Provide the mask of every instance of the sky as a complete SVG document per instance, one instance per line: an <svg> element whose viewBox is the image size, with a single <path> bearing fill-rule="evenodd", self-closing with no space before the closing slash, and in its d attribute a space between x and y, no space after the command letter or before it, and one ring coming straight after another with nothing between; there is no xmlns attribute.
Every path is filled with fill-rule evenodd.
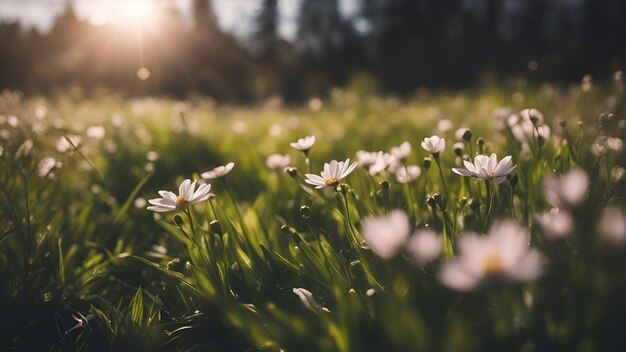
<svg viewBox="0 0 626 352"><path fill-rule="evenodd" d="M46 31L50 29L56 17L64 12L66 0L0 0L0 21L7 22L20 21L23 25L35 27L41 31ZM220 26L225 30L243 36L250 32L252 19L258 9L261 2L260 0L213 0L213 4ZM74 0L74 7L78 17L87 20L95 25L102 25L116 17L128 2L134 0ZM279 9L281 19L278 32L287 39L293 39L297 29L297 23L298 9L302 0L279 0ZM139 0L143 1L169 1L179 9L185 19L189 20L190 18L192 0ZM356 0L344 0L339 2L341 12L347 17L356 11Z"/></svg>

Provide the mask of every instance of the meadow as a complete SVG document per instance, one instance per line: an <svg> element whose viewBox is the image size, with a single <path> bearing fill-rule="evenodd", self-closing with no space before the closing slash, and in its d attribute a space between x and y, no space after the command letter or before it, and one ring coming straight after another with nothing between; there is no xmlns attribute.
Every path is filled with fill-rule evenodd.
<svg viewBox="0 0 626 352"><path fill-rule="evenodd" d="M418 90L414 95L402 98L335 89L325 99L313 98L303 105L287 105L277 98L248 106L224 104L197 95L181 101L164 97L124 98L110 92L87 97L79 90L67 90L44 98L6 91L0 94L0 350L14 351L614 351L624 350L625 275L624 258L624 132L623 77L617 73L614 81L593 83L590 76L574 86L530 85L521 80L459 92Z"/></svg>

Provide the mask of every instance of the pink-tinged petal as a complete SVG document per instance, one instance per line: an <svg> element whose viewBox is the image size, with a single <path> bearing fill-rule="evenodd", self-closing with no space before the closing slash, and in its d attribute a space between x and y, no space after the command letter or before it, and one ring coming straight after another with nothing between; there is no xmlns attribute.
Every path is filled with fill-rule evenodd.
<svg viewBox="0 0 626 352"><path fill-rule="evenodd" d="M322 173L321 173L323 178L331 178L332 176L332 174L330 172L330 165L329 163L325 163L323 169Z"/></svg>
<svg viewBox="0 0 626 352"><path fill-rule="evenodd" d="M474 173L468 170L464 169L456 168L452 168L452 171L457 174L463 176L474 176Z"/></svg>
<svg viewBox="0 0 626 352"><path fill-rule="evenodd" d="M465 168L471 172L471 173L476 174L478 173L477 169L474 164L468 161L464 160L463 159L464 166L467 167Z"/></svg>
<svg viewBox="0 0 626 352"><path fill-rule="evenodd" d="M174 201L167 199L159 198L155 198L157 199L152 199L148 200L149 203L153 205L171 206L175 206L175 201Z"/></svg>
<svg viewBox="0 0 626 352"><path fill-rule="evenodd" d="M511 160L511 156L506 156L500 161L494 169L494 174L498 175L502 173L502 172L506 172L506 170L510 169L512 165Z"/></svg>
<svg viewBox="0 0 626 352"><path fill-rule="evenodd" d="M347 177L349 174L353 172L358 165L358 164L359 163L355 162L351 164L347 169L341 176L343 178Z"/></svg>
<svg viewBox="0 0 626 352"><path fill-rule="evenodd" d="M522 258L518 262L515 266L510 269L509 276L512 279L518 282L531 282L537 280L543 274L544 268L544 264L542 259L539 253L535 250L531 250Z"/></svg>
<svg viewBox="0 0 626 352"><path fill-rule="evenodd" d="M325 183L325 179L324 178L319 176L320 175L310 174L305 174L305 177L310 180L319 183L323 184ZM306 182L306 179L305 180Z"/></svg>
<svg viewBox="0 0 626 352"><path fill-rule="evenodd" d="M210 196L211 195L207 193L207 194L202 195L195 198L190 204L194 204L202 202L207 200Z"/></svg>
<svg viewBox="0 0 626 352"><path fill-rule="evenodd" d="M162 198L169 199L174 203L177 197L175 193L168 191L164 191L162 190L157 192L161 195Z"/></svg>
<svg viewBox="0 0 626 352"><path fill-rule="evenodd" d="M497 165L497 157L495 153L492 153L489 158L487 168L488 171L493 172L495 168Z"/></svg>
<svg viewBox="0 0 626 352"><path fill-rule="evenodd" d="M462 264L457 260L453 260L444 264L439 273L439 279L445 286L458 291L465 291L463 292L474 290L480 282L480 279L469 274L464 270Z"/></svg>
<svg viewBox="0 0 626 352"><path fill-rule="evenodd" d="M228 173L234 168L235 164L234 162L232 162L228 163L225 167L225 171L224 174Z"/></svg>
<svg viewBox="0 0 626 352"><path fill-rule="evenodd" d="M189 201L190 200L191 200L195 191L196 186L197 182L198 181L193 181L187 190L187 192L185 196L185 199Z"/></svg>
<svg viewBox="0 0 626 352"><path fill-rule="evenodd" d="M489 159L487 156L483 155L476 155L474 159L474 164L478 173L478 170L482 168L486 168Z"/></svg>
<svg viewBox="0 0 626 352"><path fill-rule="evenodd" d="M189 179L185 179L181 184L179 187L179 196L187 197L186 196L187 192L191 183L191 180ZM187 199L186 197L185 199Z"/></svg>

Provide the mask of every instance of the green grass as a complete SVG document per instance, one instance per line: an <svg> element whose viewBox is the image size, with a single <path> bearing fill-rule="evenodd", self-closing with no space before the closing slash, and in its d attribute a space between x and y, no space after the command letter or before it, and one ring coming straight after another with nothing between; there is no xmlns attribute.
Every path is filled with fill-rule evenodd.
<svg viewBox="0 0 626 352"><path fill-rule="evenodd" d="M334 91L319 110L312 111L306 106L281 106L277 101L251 106L219 105L205 97L178 101L157 97L128 100L112 95L84 99L69 92L47 98L29 97L5 91L0 97L0 187L0 350L99 351L210 350L365 351L482 351L486 350L617 351L624 347L624 248L603 239L597 232L600 214L609 204L624 209L623 149L598 156L591 151L598 135L624 139L622 82L585 90L577 86L527 88L518 84L463 92L423 92L409 99L359 96L348 91ZM531 231L531 244L547 262L543 277L533 283L492 285L468 294L451 290L438 280L438 271L458 250L458 241L465 231L486 232L495 221L510 217ZM302 182L307 169L303 156L288 145L306 134L318 137L310 155L312 173L319 174L325 161L355 159L356 150L386 150L408 140L414 149L406 163L422 166L422 175L410 187L380 175L372 177L360 167L343 181L342 191L316 190ZM435 261L420 269L401 254L385 261L361 246L362 219L380 216L394 209L405 209L414 228L429 227L446 234L446 249ZM544 196L543 181L579 167L589 175L589 192L583 203L571 210L575 225L571 235L563 240L549 241L537 225L534 215L551 209ZM465 146L465 154L496 152L500 158L510 154L517 167L518 184L507 181L493 188L489 198L483 184L451 173L461 163L452 150L456 128L469 127L474 135ZM183 211L157 214L146 210L145 200L158 197L157 190L176 190L181 181L233 160L236 166L226 178L211 181L214 198L191 207L190 218ZM493 110L506 105L514 113L531 106L542 111L552 135L542 144L535 137L525 149L507 129L497 130ZM440 160L448 192L444 192L435 162L428 171L421 164L428 153L420 147L421 140L436 133L448 142ZM297 177L266 169L264 158L273 153L291 154ZM312 292L317 304L307 308L291 290L302 287ZM107 132L102 140L86 136L87 126L102 125ZM47 156L61 163L42 176L39 164ZM61 153L56 145L72 134L82 138ZM455 127L441 133L436 124L448 118ZM429 201L436 194L442 194L446 206ZM599 126L600 113L615 113Z"/></svg>

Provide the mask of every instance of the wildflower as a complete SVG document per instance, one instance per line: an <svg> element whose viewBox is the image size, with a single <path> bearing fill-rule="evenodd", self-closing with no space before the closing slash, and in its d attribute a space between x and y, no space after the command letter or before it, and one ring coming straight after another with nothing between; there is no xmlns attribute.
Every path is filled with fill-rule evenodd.
<svg viewBox="0 0 626 352"><path fill-rule="evenodd" d="M511 132L516 140L521 143L528 143L532 142L536 138L543 138L544 140L548 140L550 136L550 129L548 125L543 125L538 123L534 124L529 120L523 120L516 124L511 125Z"/></svg>
<svg viewBox="0 0 626 352"><path fill-rule="evenodd" d="M467 141L471 140L472 132L467 128L460 128L455 131L455 138L459 140L463 140Z"/></svg>
<svg viewBox="0 0 626 352"><path fill-rule="evenodd" d="M86 135L90 138L97 139L101 139L105 137L106 131L104 127L102 126L91 126L86 129Z"/></svg>
<svg viewBox="0 0 626 352"><path fill-rule="evenodd" d="M409 142L405 140L400 146L394 147L391 148L390 153L394 158L401 161L404 160L410 155L411 151L411 146Z"/></svg>
<svg viewBox="0 0 626 352"><path fill-rule="evenodd" d="M531 122L534 124L539 125L543 124L544 120L543 114L538 110L534 108L528 108L521 111L520 110L520 115L523 119Z"/></svg>
<svg viewBox="0 0 626 352"><path fill-rule="evenodd" d="M564 175L560 177L547 178L544 182L544 192L546 200L552 205L558 209L571 208L577 206L585 199L588 188L588 176L582 169L576 168L571 170Z"/></svg>
<svg viewBox="0 0 626 352"><path fill-rule="evenodd" d="M472 233L462 235L459 239L459 246L460 254L455 258L444 264L440 272L439 278L443 284L454 290L463 291L469 291L478 289L495 282L516 283L530 282L539 278L543 272L543 262L538 251L530 248L529 244L530 236L528 230L521 227L513 221L508 220L495 223L485 237Z"/></svg>
<svg viewBox="0 0 626 352"><path fill-rule="evenodd" d="M19 119L18 117L14 115L10 115L9 117L8 115L7 121L10 126L15 128L16 127L19 125Z"/></svg>
<svg viewBox="0 0 626 352"><path fill-rule="evenodd" d="M437 124L437 129L441 132L446 132L452 129L453 127L453 122L447 119L441 119Z"/></svg>
<svg viewBox="0 0 626 352"><path fill-rule="evenodd" d="M421 144L422 148L434 155L437 155L445 150L445 139L439 137L435 135L432 135L434 136L424 138L423 142Z"/></svg>
<svg viewBox="0 0 626 352"><path fill-rule="evenodd" d="M177 210L183 210L194 204L205 201L209 198L209 192L211 188L211 184L201 184L196 191L196 181L192 182L188 178L181 183L178 196L173 192L161 190L157 193L162 197L148 200L151 205L146 209L157 212L165 212Z"/></svg>
<svg viewBox="0 0 626 352"><path fill-rule="evenodd" d="M306 155L315 143L316 139L315 136L311 135L303 138L298 139L298 140L299 141L290 143L290 146L295 149L304 152Z"/></svg>
<svg viewBox="0 0 626 352"><path fill-rule="evenodd" d="M306 307L310 309L315 309L320 307L320 306L316 301L314 298L312 293L308 290L304 288L295 288L291 291L295 294L296 294L305 307Z"/></svg>
<svg viewBox="0 0 626 352"><path fill-rule="evenodd" d="M291 161L291 157L289 155L273 154L266 159L266 164L268 168L272 170L283 169L289 165Z"/></svg>
<svg viewBox="0 0 626 352"><path fill-rule="evenodd" d="M62 137L57 141L56 148L58 152L62 153L68 150L78 146L82 140L80 136L76 135L69 135L68 137L64 136Z"/></svg>
<svg viewBox="0 0 626 352"><path fill-rule="evenodd" d="M602 211L598 224L598 232L601 237L606 240L621 248L625 247L624 246L626 233L625 235L626 228L624 212L618 208L613 206L609 206Z"/></svg>
<svg viewBox="0 0 626 352"><path fill-rule="evenodd" d="M414 264L420 267L424 267L435 259L440 254L443 247L443 237L439 235L433 230L427 229L425 230L419 230L414 233L408 241L406 245L406 251L410 256L410 258Z"/></svg>
<svg viewBox="0 0 626 352"><path fill-rule="evenodd" d="M350 164L350 160L348 157L344 162L340 162L333 160L329 163L324 163L324 169L321 173L321 177L314 174L305 174L306 177L305 182L316 187L318 189L328 186L337 186L340 180L344 179L346 177L356 168L357 164L356 162Z"/></svg>
<svg viewBox="0 0 626 352"><path fill-rule="evenodd" d="M369 171L370 175L373 176L383 173L388 169L393 170L397 168L398 164L398 160L392 155L388 153L378 152L376 162L370 166Z"/></svg>
<svg viewBox="0 0 626 352"><path fill-rule="evenodd" d="M408 218L405 212L401 210L394 210L385 216L381 217L373 217L365 218L362 222L362 235L368 246L380 257L386 259L393 257L404 247L410 234L410 227Z"/></svg>
<svg viewBox="0 0 626 352"><path fill-rule="evenodd" d="M495 184L499 184L505 180L507 176L511 174L515 171L516 165L512 165L511 156L506 156L498 163L496 153L492 153L489 157L485 155L479 155L475 156L473 163L465 160L463 162L466 168L465 169L453 168L452 171L458 175L474 177L485 180L493 180Z"/></svg>
<svg viewBox="0 0 626 352"><path fill-rule="evenodd" d="M233 163L235 162L231 162L227 164L226 165L217 167L212 170L202 173L201 176L204 179L210 180L211 179L215 179L223 177L229 173L233 168L235 164Z"/></svg>
<svg viewBox="0 0 626 352"><path fill-rule="evenodd" d="M411 183L415 181L420 176L421 172L421 167L414 165L404 167L400 167L395 171L396 178L399 183Z"/></svg>
<svg viewBox="0 0 626 352"><path fill-rule="evenodd" d="M551 211L535 215L536 221L538 226L543 231L547 238L552 240L564 238L571 234L574 226L573 220L569 213L563 210L559 211L558 209L552 209Z"/></svg>
<svg viewBox="0 0 626 352"><path fill-rule="evenodd" d="M52 157L46 157L42 159L41 159L38 164L38 173L40 177L47 177L54 167L59 168L63 165L62 164Z"/></svg>

